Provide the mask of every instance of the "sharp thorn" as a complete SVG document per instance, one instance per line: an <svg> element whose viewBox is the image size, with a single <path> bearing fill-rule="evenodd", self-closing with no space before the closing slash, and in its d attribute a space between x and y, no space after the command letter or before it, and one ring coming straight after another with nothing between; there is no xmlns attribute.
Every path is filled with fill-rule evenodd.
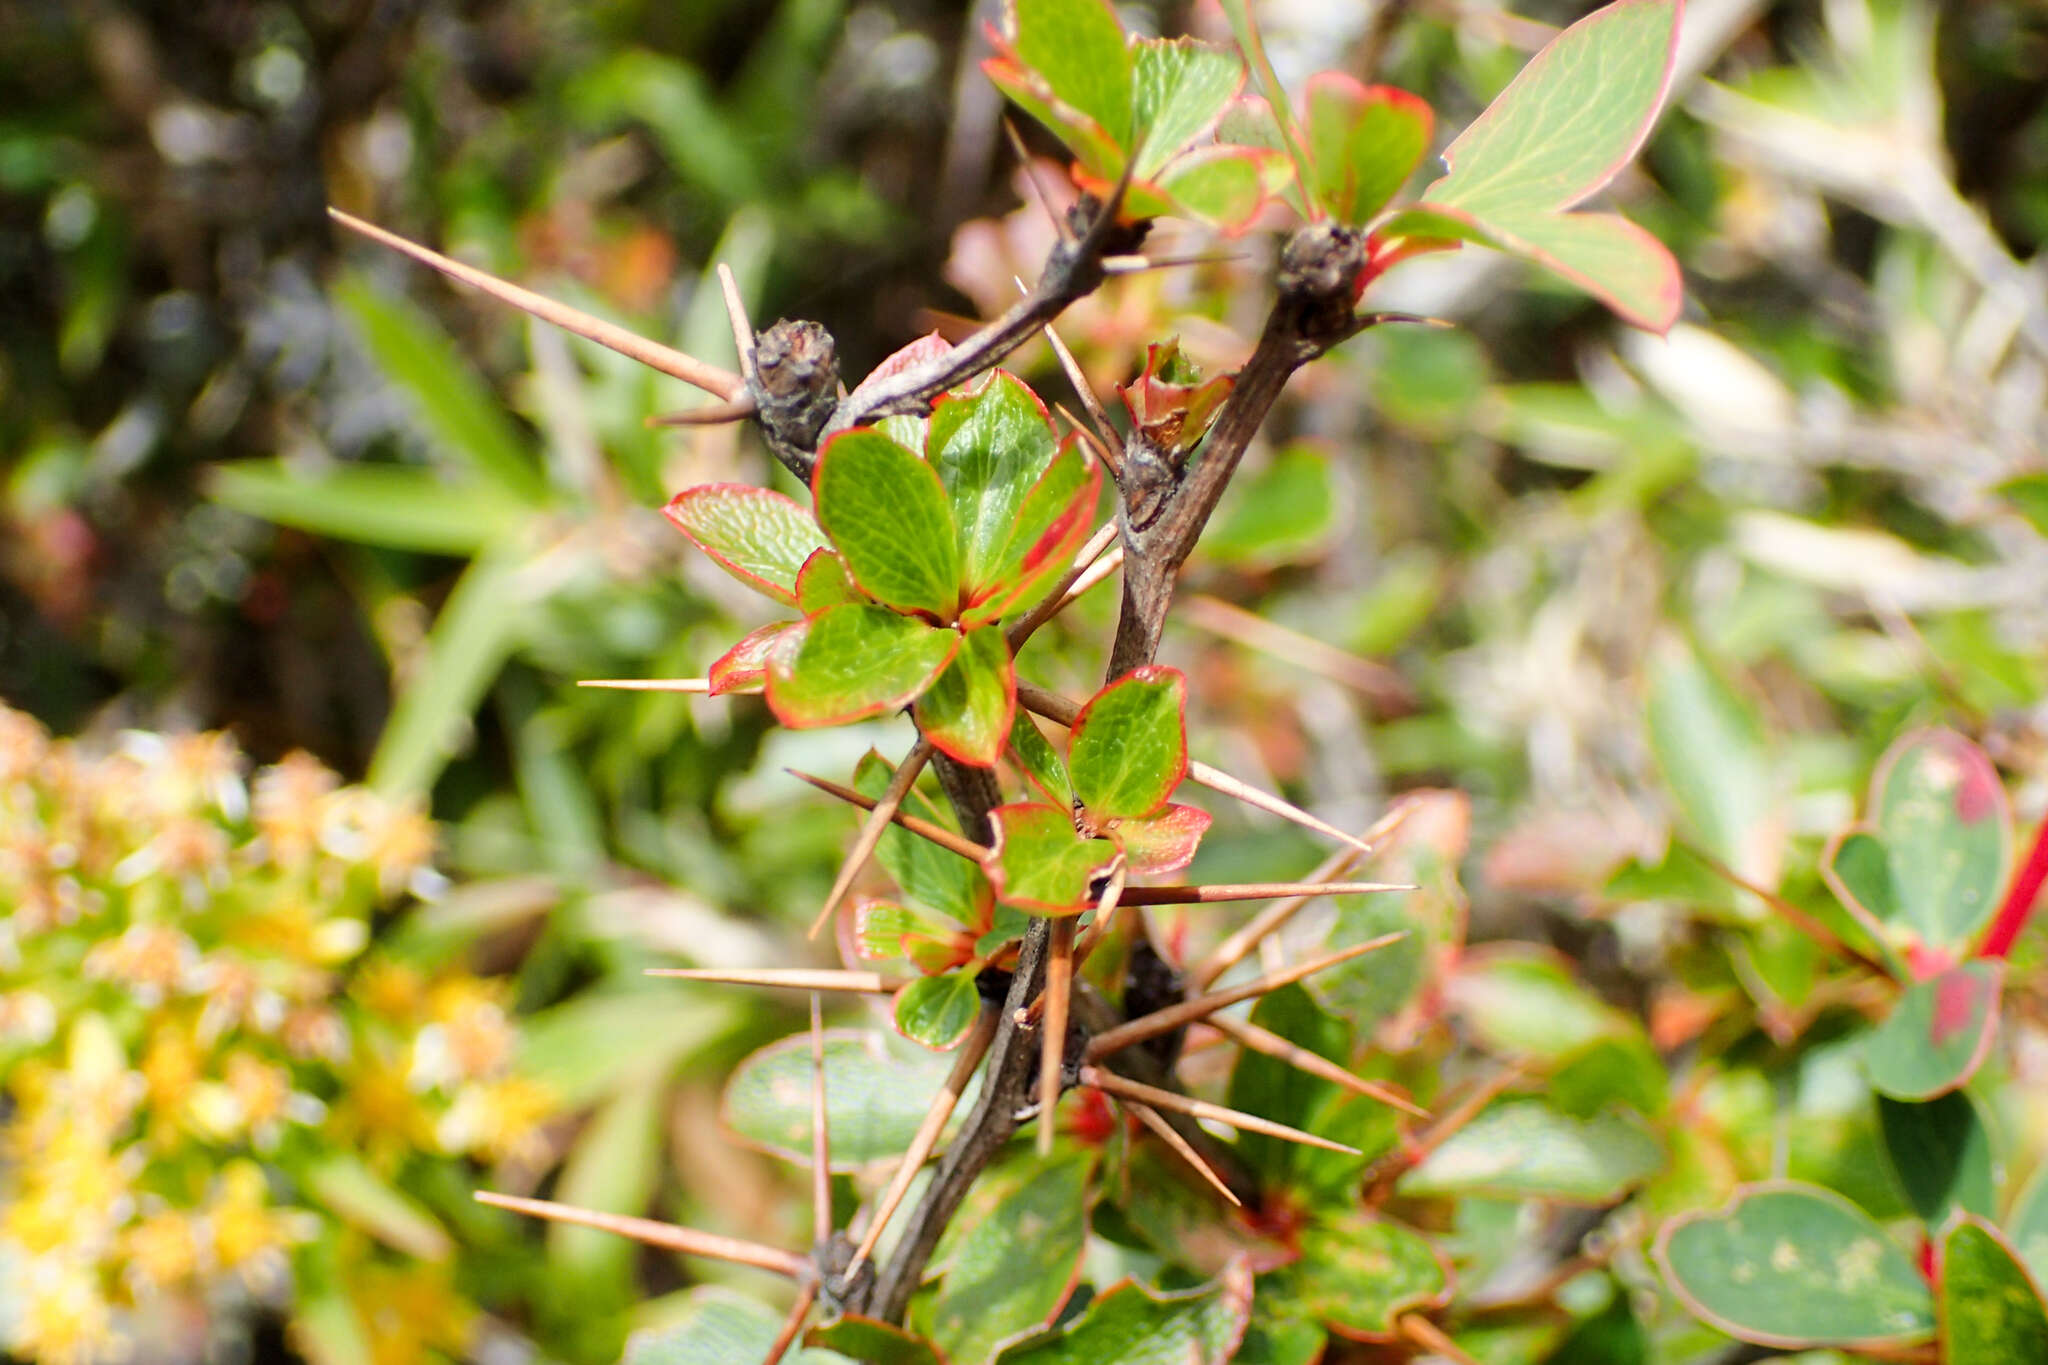
<svg viewBox="0 0 2048 1365"><path fill-rule="evenodd" d="M815 938L828 921L878 845L882 835L935 750L929 739L920 738L896 769L879 803L872 808L808 932L808 937Z"/></svg>
<svg viewBox="0 0 2048 1365"><path fill-rule="evenodd" d="M708 404L700 407L653 415L644 419L644 425L651 428L688 427L721 425L744 420L755 415L759 410L751 397L744 395L738 399Z"/></svg>
<svg viewBox="0 0 2048 1365"><path fill-rule="evenodd" d="M1045 1003L1041 1031L1041 1051L1037 1087L1039 1109L1035 1143L1040 1158L1052 1155L1055 1109L1062 1090L1067 1026L1073 975L1076 916L1052 920L1043 996Z"/></svg>
<svg viewBox="0 0 2048 1365"><path fill-rule="evenodd" d="M1218 1013L1210 1015L1205 1022L1226 1036L1253 1050L1275 1058L1309 1074L1418 1118L1429 1119L1428 1112L1397 1091L1357 1076L1333 1062L1267 1029L1232 1016Z"/></svg>
<svg viewBox="0 0 2048 1365"><path fill-rule="evenodd" d="M813 1278L802 1285L790 1310L764 1358L763 1365L780 1365L801 1330L818 1292L818 1282Z"/></svg>
<svg viewBox="0 0 2048 1365"><path fill-rule="evenodd" d="M799 1280L807 1278L812 1270L808 1259L780 1249L643 1218L592 1210L550 1201L479 1191L474 1196L478 1202L534 1217L598 1229L648 1244L689 1254L751 1266Z"/></svg>
<svg viewBox="0 0 2048 1365"><path fill-rule="evenodd" d="M1054 208L1051 196L1037 174L1036 161L1030 154L1012 120L1006 116L1001 120L1006 136L1032 188L1041 208L1049 218L1059 241L1063 243L1071 242L1072 236L1063 216Z"/></svg>
<svg viewBox="0 0 2048 1365"><path fill-rule="evenodd" d="M990 855L990 850L934 823L899 811L891 817L892 822L927 840L960 856L981 863ZM829 780L794 769L785 769L793 776L833 796L866 810L872 810L878 803L855 790Z"/></svg>
<svg viewBox="0 0 2048 1365"><path fill-rule="evenodd" d="M1363 1154L1356 1149L1277 1122L1131 1080L1096 1066L1084 1065L1081 1069L1080 1081L1116 1098L1134 1098L1158 1108L1184 1113L1191 1117L1225 1123L1244 1132L1250 1132L1355 1156Z"/></svg>
<svg viewBox="0 0 2048 1365"><path fill-rule="evenodd" d="M1207 904L1286 897L1309 897L1415 891L1420 888L1408 883L1338 882L1307 883L1279 882L1271 883L1193 885L1164 885L1129 889L1124 896L1125 903L1135 905Z"/></svg>
<svg viewBox="0 0 2048 1365"><path fill-rule="evenodd" d="M876 995L892 995L908 983L876 972L801 968L711 969L650 968L644 974L651 976L738 985Z"/></svg>
<svg viewBox="0 0 2048 1365"><path fill-rule="evenodd" d="M711 685L709 678L688 678L684 679L593 679L579 680L576 685L582 687L621 690L684 693L709 695Z"/></svg>
<svg viewBox="0 0 2048 1365"><path fill-rule="evenodd" d="M1125 1098L1122 1103L1156 1136L1162 1140L1207 1182L1213 1189L1234 1206L1242 1207L1242 1202L1221 1177L1186 1139L1158 1112L1144 1103Z"/></svg>
<svg viewBox="0 0 2048 1365"><path fill-rule="evenodd" d="M716 272L732 332L736 355L740 361L742 381L752 381L755 367L755 335L746 311L746 306L737 278L727 263L722 261L717 264Z"/></svg>
<svg viewBox="0 0 2048 1365"><path fill-rule="evenodd" d="M1106 256L1102 262L1105 273L1111 275L1125 275L1188 266L1244 260L1248 258L1245 252L1213 252L1154 258L1138 255Z"/></svg>
<svg viewBox="0 0 2048 1365"><path fill-rule="evenodd" d="M1345 832L1274 794L1266 792L1220 770L1200 762L1190 762L1188 775L1200 784L1350 846L1362 854L1372 853L1372 845Z"/></svg>
<svg viewBox="0 0 2048 1365"><path fill-rule="evenodd" d="M741 377L639 336L609 322L540 295L434 251L330 206L327 212L337 223L518 309L724 399L733 400L745 391Z"/></svg>
<svg viewBox="0 0 2048 1365"><path fill-rule="evenodd" d="M824 1245L830 1238L833 1230L829 1133L827 1118L826 1080L821 998L814 990L810 995L810 1037L812 1048L813 1070L811 1102L812 1136L811 1166L814 1213L814 1245Z"/></svg>

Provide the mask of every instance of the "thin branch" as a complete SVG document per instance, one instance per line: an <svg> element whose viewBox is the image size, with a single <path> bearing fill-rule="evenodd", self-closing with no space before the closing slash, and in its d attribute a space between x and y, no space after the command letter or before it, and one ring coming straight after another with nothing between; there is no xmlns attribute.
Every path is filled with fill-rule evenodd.
<svg viewBox="0 0 2048 1365"><path fill-rule="evenodd" d="M1158 1112L1142 1102L1127 1098L1120 1102L1156 1136L1162 1140L1226 1200L1234 1206L1242 1207L1242 1202L1223 1179L1182 1135Z"/></svg>
<svg viewBox="0 0 2048 1365"><path fill-rule="evenodd" d="M1313 900L1311 895L1296 895L1269 907L1226 939L1207 958L1188 971L1187 978L1192 989L1205 989ZM1393 807L1361 837L1370 848L1375 848L1402 822L1413 807L1407 802ZM1337 851L1309 875L1311 880L1340 875L1356 863L1363 854L1354 848Z"/></svg>
<svg viewBox="0 0 2048 1365"><path fill-rule="evenodd" d="M1135 1099L1157 1108L1182 1113L1191 1117L1225 1123L1240 1130L1355 1156L1363 1154L1356 1149L1283 1124L1132 1080L1097 1066L1085 1065L1080 1070L1080 1082L1114 1097Z"/></svg>
<svg viewBox="0 0 2048 1365"><path fill-rule="evenodd" d="M789 1312L764 1358L764 1365L779 1365L801 1331L809 1311L818 1294L818 1283L811 1279L801 1286Z"/></svg>
<svg viewBox="0 0 2048 1365"><path fill-rule="evenodd" d="M330 206L328 215L339 224L455 279L478 289L511 306L724 399L733 401L746 392L742 377L636 335L616 325L537 294L434 251Z"/></svg>
<svg viewBox="0 0 2048 1365"><path fill-rule="evenodd" d="M991 854L989 849L931 822L898 810L890 817L893 823L954 853L979 863ZM793 769L787 769L793 776L842 800L866 810L874 810L879 803L855 790L823 778Z"/></svg>
<svg viewBox="0 0 2048 1365"><path fill-rule="evenodd" d="M917 1174L931 1154L958 1104L959 1099L987 1052L996 1030L997 1016L994 1007L984 1004L971 1033L961 1046L948 1077L931 1104L875 1208L862 1239L853 1254L843 1278L848 1283L871 1254Z"/></svg>
<svg viewBox="0 0 2048 1365"><path fill-rule="evenodd" d="M1251 983L1192 998L1144 1015L1091 1037L1084 1055L1091 1063L1122 1049L1171 1032L1231 1006L1273 991L1406 938L1406 931L1398 931L1264 975Z"/></svg>
<svg viewBox="0 0 2048 1365"><path fill-rule="evenodd" d="M473 1197L487 1205L544 1219L589 1227L678 1252L750 1266L801 1281L813 1276L810 1260L782 1249L637 1217L615 1214L537 1199L479 1191Z"/></svg>
<svg viewBox="0 0 2048 1365"><path fill-rule="evenodd" d="M645 970L645 975L725 984L874 995L892 995L910 982L870 971L794 968L708 969L652 968Z"/></svg>
<svg viewBox="0 0 2048 1365"><path fill-rule="evenodd" d="M1039 1108L1037 1120L1036 1147L1041 1159L1052 1155L1055 1110L1062 1088L1070 995L1072 984L1076 917L1056 918L1051 928L1045 990L1041 998L1045 1003L1040 1033L1040 1060L1037 1089Z"/></svg>
<svg viewBox="0 0 2048 1365"><path fill-rule="evenodd" d="M1125 892L1123 899L1129 905L1173 905L1223 903L1280 897L1308 897L1414 891L1417 886L1404 883L1340 882L1305 883L1296 882L1194 885L1166 885L1132 888Z"/></svg>
<svg viewBox="0 0 2048 1365"><path fill-rule="evenodd" d="M1357 1076L1333 1062L1265 1028L1230 1015L1214 1014L1206 1020L1207 1024L1238 1043L1361 1096L1387 1105L1415 1117L1427 1119L1430 1114L1400 1092Z"/></svg>
<svg viewBox="0 0 2048 1365"><path fill-rule="evenodd" d="M880 800L871 810L808 932L813 939L828 921L878 845L883 833L936 749L929 739L921 737L898 766Z"/></svg>

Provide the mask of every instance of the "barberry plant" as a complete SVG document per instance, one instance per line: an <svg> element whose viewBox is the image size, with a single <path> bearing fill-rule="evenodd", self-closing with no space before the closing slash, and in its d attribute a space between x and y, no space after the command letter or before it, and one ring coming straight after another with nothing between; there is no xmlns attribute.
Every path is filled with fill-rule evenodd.
<svg viewBox="0 0 2048 1365"><path fill-rule="evenodd" d="M1577 211L1633 158L1654 124L1672 77L1683 0L1617 0L1560 34L1443 154L1446 171L1409 203L1396 202L1433 145L1434 117L1417 97L1326 72L1296 99L1279 88L1243 0L1228 0L1239 49L1127 36L1106 0L1010 0L985 73L1068 149L1081 194L1040 274L1011 308L957 344L925 337L843 393L828 331L788 320L757 333L728 289L741 372L707 366L337 213L341 222L517 306L697 385L720 399L687 421L749 421L812 501L724 483L682 490L666 514L712 560L792 613L739 639L697 679L615 681L713 695L757 691L786 726L828 726L907 709L920 737L899 760L870 753L846 784L808 779L869 812L818 920L835 924L844 967L672 972L679 977L812 991L812 1030L746 1060L729 1082L724 1116L737 1137L811 1168L815 1243L802 1253L543 1200L485 1194L488 1202L786 1276L796 1293L784 1315L722 1291L696 1291L681 1322L640 1338L628 1356L646 1363L783 1359L802 1337L808 1360L1079 1362L1315 1360L1335 1335L1402 1353L1516 1359L1512 1331L1545 1333L1568 1276L1513 1297L1475 1295L1498 1258L1483 1196L1613 1202L1661 1166L1636 1065L1649 1043L1540 957L1473 956L1450 992L1439 978L1463 936L1455 867L1466 843L1466 804L1453 793L1414 793L1356 837L1191 758L1186 719L1195 684L1156 659L1178 575L1291 374L1371 326L1414 320L1361 306L1372 283L1406 259L1476 243L1519 257L1594 295L1626 321L1661 332L1678 316L1679 273L1661 244L1617 215ZM1062 313L1113 275L1173 265L1142 254L1152 218L1173 215L1233 236L1284 220L1299 218L1279 248L1273 302L1255 348L1236 373L1204 378L1163 338L1120 394L1129 421L1119 426L1069 363L1084 417L1054 410L1002 361ZM1182 797L1189 782L1286 816L1337 845L1323 866L1296 883L1160 883L1194 860L1211 817ZM1099 691L1074 699L1019 677L1033 634L1111 573L1122 596ZM1496 1046L1510 1065L1476 1069L1440 1022L1449 1007L1477 1033L1545 995L1561 1004L1546 1047ZM1160 907L1269 902L1198 958ZM820 994L887 997L895 1029L823 1028ZM1514 1094L1548 1065L1580 1067L1570 1103ZM835 1220L835 1178L884 1174L847 1228ZM1296 917L1324 895L1338 908L1319 946ZM889 897L853 896L872 854L898 889ZM1372 857L1386 881L1335 881ZM1226 1073L1222 1102L1197 1096Z"/></svg>

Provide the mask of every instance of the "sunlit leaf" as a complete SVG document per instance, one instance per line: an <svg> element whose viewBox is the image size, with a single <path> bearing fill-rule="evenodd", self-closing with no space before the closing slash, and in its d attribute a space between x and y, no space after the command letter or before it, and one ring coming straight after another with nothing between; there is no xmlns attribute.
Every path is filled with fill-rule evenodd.
<svg viewBox="0 0 2048 1365"><path fill-rule="evenodd" d="M1077 915L1094 903L1094 882L1109 870L1120 851L1110 840L1086 838L1075 830L1070 812L1057 807L1038 803L1004 805L991 814L997 837L985 869L1002 901L1049 915Z"/></svg>
<svg viewBox="0 0 2048 1365"><path fill-rule="evenodd" d="M900 610L927 613L941 622L951 622L960 604L961 564L957 536L946 492L935 470L920 457L873 429L854 429L833 437L820 454L812 482L818 522L843 557L856 584L873 599Z"/></svg>
<svg viewBox="0 0 2048 1365"><path fill-rule="evenodd" d="M2004 963L1976 960L1908 985L1885 1022L1866 1039L1865 1056L1872 1083L1880 1092L1904 1100L1928 1100L1966 1083L1987 1057L1996 1032Z"/></svg>
<svg viewBox="0 0 2048 1365"><path fill-rule="evenodd" d="M853 1029L825 1030L826 1108L832 1170L852 1172L904 1152L951 1067L950 1059L881 1032ZM734 1137L790 1162L808 1163L811 1147L812 1047L808 1035L798 1035L764 1047L741 1062L726 1085L721 1116ZM972 1101L962 1098L963 1113Z"/></svg>
<svg viewBox="0 0 2048 1365"><path fill-rule="evenodd" d="M1049 1325L1079 1282L1088 1221L1088 1184L1096 1160L1093 1152L1070 1151L1046 1160L1018 1159L985 1173L949 1229L933 1261L941 1276L937 1294L919 1315L919 1322L951 1360L978 1361L990 1359L1003 1344Z"/></svg>
<svg viewBox="0 0 2048 1365"><path fill-rule="evenodd" d="M784 631L769 656L766 688L769 705L783 724L796 728L843 724L902 706L921 694L953 658L961 643L959 632L931 626L883 607L851 604L829 609Z"/></svg>
<svg viewBox="0 0 2048 1365"><path fill-rule="evenodd" d="M1188 764L1184 717L1187 684L1179 670L1149 664L1123 676L1096 693L1083 708L1070 734L1069 765L1076 794L1091 816L1099 820L1144 818L1160 810L1185 775Z"/></svg>
<svg viewBox="0 0 2048 1365"><path fill-rule="evenodd" d="M1241 1260L1226 1268L1215 1285L1161 1295L1128 1280L1102 1293L1054 1339L1015 1346L997 1356L997 1365L1220 1365L1237 1358L1236 1350L1245 1333L1253 1295L1253 1280L1249 1267Z"/></svg>
<svg viewBox="0 0 2048 1365"><path fill-rule="evenodd" d="M1000 628L990 626L968 631L953 659L918 700L914 713L922 732L937 748L964 763L981 767L993 766L1003 751L1016 710L1016 678L1008 645Z"/></svg>
<svg viewBox="0 0 2048 1365"><path fill-rule="evenodd" d="M980 998L973 971L961 970L917 979L898 993L893 1004L896 1027L907 1038L933 1050L950 1050L964 1038L980 1011Z"/></svg>
<svg viewBox="0 0 2048 1365"><path fill-rule="evenodd" d="M1314 172L1312 194L1321 207L1340 223L1363 224L1373 217L1409 179L1427 151L1433 127L1433 112L1419 97L1388 86L1367 86L1340 72L1322 72L1310 78L1306 88L1303 127Z"/></svg>
<svg viewBox="0 0 2048 1365"><path fill-rule="evenodd" d="M676 495L663 510L670 521L719 565L750 586L792 607L796 604L797 575L811 555L827 543L812 515L783 494L750 485L727 483L694 486Z"/></svg>

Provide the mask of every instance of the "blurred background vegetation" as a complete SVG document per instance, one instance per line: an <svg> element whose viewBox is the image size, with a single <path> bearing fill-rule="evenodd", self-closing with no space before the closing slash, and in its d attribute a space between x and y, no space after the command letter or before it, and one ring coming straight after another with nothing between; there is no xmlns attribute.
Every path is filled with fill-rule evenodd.
<svg viewBox="0 0 2048 1365"><path fill-rule="evenodd" d="M758 320L810 316L834 330L850 377L918 333L1001 308L1051 240L1001 137L968 5L916 0L73 3L0 2L0 699L99 753L122 731L227 730L256 765L303 752L439 828L434 884L358 910L381 960L492 978L519 1030L517 1074L552 1096L552 1118L509 1155L420 1131L421 1160L380 1163L340 1194L286 1162L269 1169L271 1201L323 1211L294 1264L309 1296L357 1236L391 1266L459 1244L459 1278L402 1333L214 1277L191 1291L221 1311L158 1358L195 1358L230 1338L337 1362L466 1356L606 1361L667 1292L705 1271L583 1233L480 1217L461 1192L481 1182L793 1244L805 1235L783 1172L718 1132L717 1082L743 1053L789 1030L796 1005L647 989L643 966L825 960L802 936L853 824L781 770L844 771L869 744L907 745L903 723L776 733L759 702L577 691L577 678L693 675L760 617L654 510L686 483L778 477L750 435L649 430L643 419L697 400L618 357L542 329L329 227L328 202L720 363L732 350L709 269L730 263ZM1301 376L1189 575L1163 658L1191 669L1198 753L1356 829L1399 790L1443 784L1473 796L1472 935L1555 943L1653 1022L1694 993L1746 992L1768 1031L1801 1011L1811 945L1765 926L1709 942L1701 922L1743 913L1684 846L1801 896L1885 741L1912 723L1971 731L2011 775L2023 819L2048 799L2047 287L2033 262L2048 230L2048 15L2028 0L1692 0L1674 107L1614 198L1679 253L1691 302L1668 342L1621 331L1597 307L1473 250L1408 267L1370 301L1453 320L1456 330L1379 329ZM1336 66L1423 93L1447 137L1482 107L1577 0L1270 4L1264 20L1284 81ZM1116 282L1061 325L1104 392L1169 333L1209 367L1241 359L1263 314L1271 241L1253 233L1235 260ZM120 1008L91 992L23 1005L30 968L0 932L0 1062L77 1059ZM1292 876L1315 854L1284 828L1221 810L1198 872ZM1099 671L1113 588L1049 632L1040 681L1079 690ZM1133 28L1223 35L1212 6L1122 6ZM39 1102L12 1071L5 1115L17 1125ZM233 849L250 815L209 807ZM361 986L350 955L323 960L340 988ZM134 1286L107 1268L98 1293L126 1303ZM269 877L222 851L224 879ZM1060 391L1041 350L1017 362Z"/></svg>

